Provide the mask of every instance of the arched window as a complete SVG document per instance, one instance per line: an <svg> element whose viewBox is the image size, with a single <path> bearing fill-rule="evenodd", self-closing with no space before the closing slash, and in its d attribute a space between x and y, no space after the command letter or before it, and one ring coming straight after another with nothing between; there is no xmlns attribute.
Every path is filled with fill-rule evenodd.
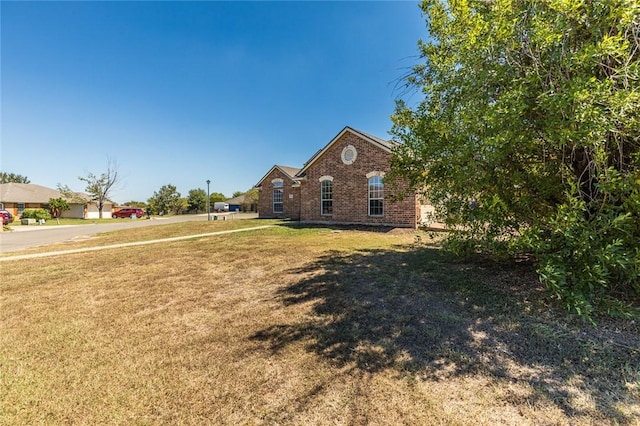
<svg viewBox="0 0 640 426"><path fill-rule="evenodd" d="M325 177L325 179L320 181L321 187L321 215L332 215L333 211L333 179L329 177Z"/></svg>
<svg viewBox="0 0 640 426"><path fill-rule="evenodd" d="M384 185L382 176L373 176L368 179L368 184L369 212L369 216L383 216L384 212Z"/></svg>
<svg viewBox="0 0 640 426"><path fill-rule="evenodd" d="M284 188L283 190L284 184L282 179L275 179L272 181L273 189L273 213L283 213L284 209L283 210Z"/></svg>

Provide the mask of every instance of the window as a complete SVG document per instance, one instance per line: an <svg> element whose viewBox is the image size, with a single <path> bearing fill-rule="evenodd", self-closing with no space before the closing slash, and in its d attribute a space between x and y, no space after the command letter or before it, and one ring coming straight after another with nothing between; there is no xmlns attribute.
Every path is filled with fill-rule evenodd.
<svg viewBox="0 0 640 426"><path fill-rule="evenodd" d="M333 184L332 179L328 179L321 181L321 215L332 215L333 211L333 207L332 203L333 199Z"/></svg>
<svg viewBox="0 0 640 426"><path fill-rule="evenodd" d="M25 204L23 203L18 203L17 207L18 209L18 215L20 216L23 212L25 209Z"/></svg>
<svg viewBox="0 0 640 426"><path fill-rule="evenodd" d="M341 154L341 158L343 163L346 165L350 165L354 163L357 157L357 152L355 147L351 145L348 145L348 146L344 148Z"/></svg>
<svg viewBox="0 0 640 426"><path fill-rule="evenodd" d="M273 213L283 213L284 209L283 202L283 198L284 192L283 188L284 184L283 184L282 180L275 180L272 182L274 187L273 192Z"/></svg>
<svg viewBox="0 0 640 426"><path fill-rule="evenodd" d="M369 178L369 216L383 216L384 194L384 189L383 178L380 176L374 176Z"/></svg>

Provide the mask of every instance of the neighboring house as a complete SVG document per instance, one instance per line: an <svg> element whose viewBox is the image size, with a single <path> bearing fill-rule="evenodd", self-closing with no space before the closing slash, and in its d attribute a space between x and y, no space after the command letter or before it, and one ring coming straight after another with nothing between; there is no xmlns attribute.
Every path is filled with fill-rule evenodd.
<svg viewBox="0 0 640 426"><path fill-rule="evenodd" d="M384 140L346 126L328 144L309 159L301 169L275 165L256 185L260 192L259 203L259 218L289 218L307 223L353 224L380 225L415 228L425 220L425 215L433 209L415 194L406 197L400 201L394 201L388 186L384 181L385 174L389 172L392 149L398 143Z"/></svg>
<svg viewBox="0 0 640 426"><path fill-rule="evenodd" d="M245 193L237 197L232 198L225 201L229 206L229 211L232 212L242 211L243 212L256 212L258 207L255 201Z"/></svg>
<svg viewBox="0 0 640 426"><path fill-rule="evenodd" d="M59 191L39 185L34 184L12 183L0 184L0 207L11 212L15 217L19 217L25 209L46 209L51 198L65 198ZM62 212L62 217L69 218L74 218L95 219L99 218L99 211L96 203L90 200L89 195L82 193L75 193L77 200L68 201L71 209ZM105 202L103 208L103 218L111 218L112 202Z"/></svg>

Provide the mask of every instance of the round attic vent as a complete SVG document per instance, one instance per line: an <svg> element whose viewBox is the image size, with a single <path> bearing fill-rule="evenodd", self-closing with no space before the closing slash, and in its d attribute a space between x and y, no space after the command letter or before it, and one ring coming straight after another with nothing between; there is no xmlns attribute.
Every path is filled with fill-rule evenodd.
<svg viewBox="0 0 640 426"><path fill-rule="evenodd" d="M354 163L357 157L357 152L354 146L350 145L349 145L343 149L341 156L342 161L345 165L349 165Z"/></svg>

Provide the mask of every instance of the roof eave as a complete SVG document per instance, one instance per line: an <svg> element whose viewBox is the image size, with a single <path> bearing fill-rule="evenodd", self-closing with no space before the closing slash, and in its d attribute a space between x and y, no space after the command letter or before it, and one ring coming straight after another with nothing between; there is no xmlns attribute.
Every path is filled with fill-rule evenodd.
<svg viewBox="0 0 640 426"><path fill-rule="evenodd" d="M258 182L254 187L255 188L260 189L264 180L276 169L277 169L290 179L290 180L295 181L295 177L297 174L293 176L292 176L279 165L274 165ZM296 168L291 168L294 169Z"/></svg>

